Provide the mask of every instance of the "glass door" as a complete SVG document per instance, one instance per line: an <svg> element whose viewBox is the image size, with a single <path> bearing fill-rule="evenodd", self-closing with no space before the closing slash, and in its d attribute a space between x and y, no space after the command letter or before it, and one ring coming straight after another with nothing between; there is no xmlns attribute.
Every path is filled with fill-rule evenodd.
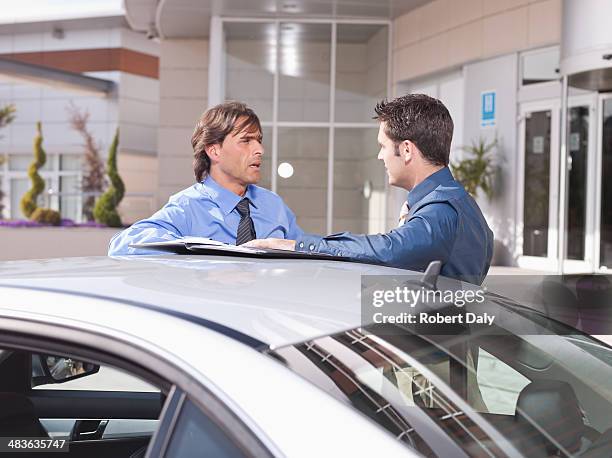
<svg viewBox="0 0 612 458"><path fill-rule="evenodd" d="M608 270L612 269L612 180L609 179L612 174L612 94L601 95L600 104L600 122L598 123L601 128L600 139L600 146L599 150L600 154L600 172L597 176L598 180L598 195L599 210L597 214L599 220L597 226L599 233L595 251L599 261L597 266L602 270Z"/></svg>
<svg viewBox="0 0 612 458"><path fill-rule="evenodd" d="M583 260L585 256L586 210L586 191L587 167L589 135L589 106L584 106L570 107L569 114L568 161L569 188L568 192L567 235L567 242L566 255L568 260Z"/></svg>
<svg viewBox="0 0 612 458"><path fill-rule="evenodd" d="M565 241L566 247L564 265L564 272L570 273L581 272L590 272L596 269L594 251L595 204L596 180L588 179L594 175L595 166L596 126L596 99L592 96L582 96L569 99L567 148L568 154L568 173L566 225Z"/></svg>
<svg viewBox="0 0 612 458"><path fill-rule="evenodd" d="M519 256L518 262L521 267L544 270L557 270L557 232L558 174L559 166L558 157L559 143L559 104L555 101L539 103L525 104L521 107L520 141L519 208L518 216L519 226L517 249Z"/></svg>

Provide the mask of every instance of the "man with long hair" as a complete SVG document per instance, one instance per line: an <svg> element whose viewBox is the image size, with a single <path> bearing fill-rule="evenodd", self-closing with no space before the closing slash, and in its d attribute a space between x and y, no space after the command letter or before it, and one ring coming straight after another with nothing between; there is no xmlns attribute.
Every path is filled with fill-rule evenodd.
<svg viewBox="0 0 612 458"><path fill-rule="evenodd" d="M189 236L205 237L230 244L240 245L256 238L298 238L304 233L296 222L295 216L278 195L256 185L260 179L263 152L261 126L257 115L242 102L226 102L210 109L203 114L197 124L191 141L194 152L194 172L196 184L172 196L164 207L149 218L138 222L114 237L110 243L108 255L151 254L151 251L129 248L130 244L171 240Z"/></svg>

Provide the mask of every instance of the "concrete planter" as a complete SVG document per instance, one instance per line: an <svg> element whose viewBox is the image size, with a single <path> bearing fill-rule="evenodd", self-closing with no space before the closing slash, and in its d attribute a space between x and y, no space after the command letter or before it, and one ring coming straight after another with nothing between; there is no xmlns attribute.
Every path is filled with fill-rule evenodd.
<svg viewBox="0 0 612 458"><path fill-rule="evenodd" d="M109 241L120 229L112 228L83 228L61 227L8 228L0 227L0 261L9 260L50 258L59 257L92 256L106 255Z"/></svg>

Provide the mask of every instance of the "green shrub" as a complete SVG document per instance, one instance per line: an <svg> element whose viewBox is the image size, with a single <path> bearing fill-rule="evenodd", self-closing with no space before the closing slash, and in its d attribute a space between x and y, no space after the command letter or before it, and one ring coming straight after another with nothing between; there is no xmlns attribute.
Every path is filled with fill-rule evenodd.
<svg viewBox="0 0 612 458"><path fill-rule="evenodd" d="M34 141L34 159L28 169L28 174L32 183L31 187L22 198L20 204L22 212L28 219L35 210L36 210L38 197L44 192L45 183L41 176L38 174L38 170L43 167L46 162L46 155L42 145L43 140L40 121L36 124L37 130L37 134Z"/></svg>
<svg viewBox="0 0 612 458"><path fill-rule="evenodd" d="M494 163L493 156L498 143L497 138L488 143L481 137L477 142L473 141L471 146L463 146L462 149L472 157L462 159L457 163L450 164L453 175L457 181L461 183L469 194L476 198L478 194L478 189L482 190L488 199L492 198L494 191L493 182L497 171L497 167Z"/></svg>
<svg viewBox="0 0 612 458"><path fill-rule="evenodd" d="M28 169L28 174L32 183L31 187L22 198L20 204L22 213L28 218L36 221L43 222L38 219L34 219L34 215L37 210L41 210L37 213L37 218L42 218L47 222L53 224L59 224L61 219L59 213L50 209L38 208L37 204L37 200L44 190L45 186L45 182L39 174L38 170L43 167L46 162L46 154L42 146L43 139L42 134L41 123L37 121L37 134L34 141L34 159Z"/></svg>
<svg viewBox="0 0 612 458"><path fill-rule="evenodd" d="M61 222L61 218L60 213L54 210L46 208L38 208L31 214L30 219L33 221L43 224L59 225Z"/></svg>
<svg viewBox="0 0 612 458"><path fill-rule="evenodd" d="M117 130L109 150L109 154L107 162L107 172L110 182L109 187L104 194L100 196L95 205L93 214L96 222L112 227L122 227L122 223L118 213L117 208L125 193L125 187L123 182L118 173L117 166L117 152L119 137L119 131Z"/></svg>

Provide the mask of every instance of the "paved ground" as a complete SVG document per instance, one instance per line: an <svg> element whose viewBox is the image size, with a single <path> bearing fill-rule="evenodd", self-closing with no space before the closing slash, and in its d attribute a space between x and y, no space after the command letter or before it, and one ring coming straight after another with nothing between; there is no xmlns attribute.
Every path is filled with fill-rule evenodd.
<svg viewBox="0 0 612 458"><path fill-rule="evenodd" d="M543 275L556 274L556 272L546 271L541 271L516 267L498 266L491 266L489 270L488 275Z"/></svg>
<svg viewBox="0 0 612 458"><path fill-rule="evenodd" d="M520 302L536 304L542 300L538 296L540 283L543 276L550 275L556 275L558 272L550 272L525 269L516 267L496 266L492 266L489 271L487 279L485 279L484 285L489 287L491 290L512 298ZM501 283L507 283L506 287L499 287L500 283L494 280L494 276L508 276L508 278L516 275L522 278L516 282L508 281L504 281ZM594 335L594 337L612 346L612 335ZM572 285L570 281L569 285L571 290ZM612 302L610 305L612 314ZM521 276L530 276L526 278Z"/></svg>

